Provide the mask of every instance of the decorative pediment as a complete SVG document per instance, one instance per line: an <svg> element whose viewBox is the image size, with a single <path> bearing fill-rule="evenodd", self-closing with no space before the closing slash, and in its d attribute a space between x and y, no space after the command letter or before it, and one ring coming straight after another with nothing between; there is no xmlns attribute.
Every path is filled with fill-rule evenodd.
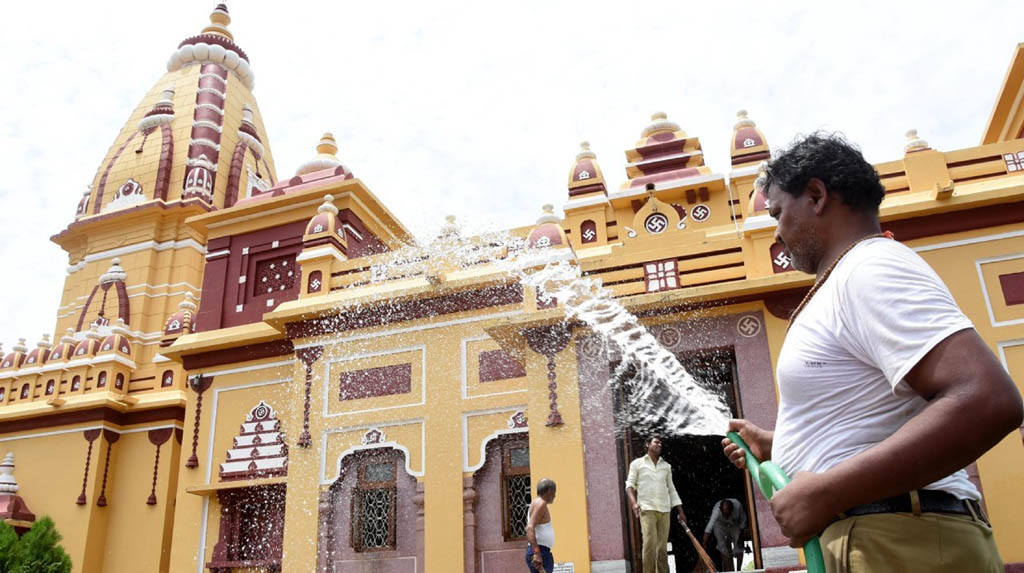
<svg viewBox="0 0 1024 573"><path fill-rule="evenodd" d="M223 480L248 479L287 475L288 448L284 441L284 434L281 430L280 423L273 408L262 400L251 409L240 429L240 433L233 439L233 447L227 451L225 462L220 464L220 475Z"/></svg>

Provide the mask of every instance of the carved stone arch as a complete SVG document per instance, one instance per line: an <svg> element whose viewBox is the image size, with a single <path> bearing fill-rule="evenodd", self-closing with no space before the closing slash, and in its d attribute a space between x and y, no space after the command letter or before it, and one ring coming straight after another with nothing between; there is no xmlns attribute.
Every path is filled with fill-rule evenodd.
<svg viewBox="0 0 1024 573"><path fill-rule="evenodd" d="M489 436L485 445L483 463L466 482L463 497L465 502L467 492L472 492L474 507L464 507L466 514L464 536L464 545L471 550L466 555L466 571L496 571L517 570L521 562L525 528L524 511L528 508L533 486L528 463L524 468L521 459L517 459L516 467L510 467L510 451L525 449L528 457L529 436L526 431ZM516 457L521 458L521 450Z"/></svg>
<svg viewBox="0 0 1024 573"><path fill-rule="evenodd" d="M339 459L339 475L332 485L321 494L319 512L318 571L334 571L339 561L364 560L380 561L381 569L407 562L409 557L419 558L422 554L423 541L421 532L417 531L417 479L406 470L408 453L401 448L383 445L377 448L359 448L345 454ZM363 545L361 535L365 532L373 532L370 545L381 542L394 544L385 548ZM372 522L361 521L369 516ZM368 512L364 505L374 508Z"/></svg>

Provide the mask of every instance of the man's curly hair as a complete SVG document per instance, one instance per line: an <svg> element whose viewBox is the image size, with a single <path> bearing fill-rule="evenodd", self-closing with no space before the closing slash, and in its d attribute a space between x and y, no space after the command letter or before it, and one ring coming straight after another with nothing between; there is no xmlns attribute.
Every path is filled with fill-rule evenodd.
<svg viewBox="0 0 1024 573"><path fill-rule="evenodd" d="M821 180L828 191L839 195L843 203L855 211L876 214L885 194L885 190L874 167L865 160L859 148L849 142L840 134L819 131L803 137L799 137L767 164L764 185L766 191L772 184L796 197L801 196L810 180L814 178Z"/></svg>

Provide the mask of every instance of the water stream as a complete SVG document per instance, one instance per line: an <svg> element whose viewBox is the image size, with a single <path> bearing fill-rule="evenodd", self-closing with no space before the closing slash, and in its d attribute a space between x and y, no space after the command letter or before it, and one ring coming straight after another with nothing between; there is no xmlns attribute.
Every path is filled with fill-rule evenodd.
<svg viewBox="0 0 1024 573"><path fill-rule="evenodd" d="M647 329L596 279L583 276L571 249L528 248L522 238L500 233L492 233L466 240L461 239L453 221L449 220L438 239L429 245L398 250L371 274L380 282L396 274L407 276L422 274L432 283L439 284L441 273L487 264L493 264L526 287L535 288L543 300L552 297L564 306L566 320L582 321L607 342L619 348L622 361L608 381L610 385L624 387L629 400L622 409L619 422L643 433L655 431L678 435L724 435L731 411L720 394L703 385L684 369L675 355L665 349Z"/></svg>

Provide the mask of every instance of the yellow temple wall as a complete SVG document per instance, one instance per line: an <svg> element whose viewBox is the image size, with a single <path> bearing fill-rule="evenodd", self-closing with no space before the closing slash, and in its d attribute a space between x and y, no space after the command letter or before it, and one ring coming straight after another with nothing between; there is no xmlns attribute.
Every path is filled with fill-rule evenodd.
<svg viewBox="0 0 1024 573"><path fill-rule="evenodd" d="M169 516L175 510L172 502L174 475L177 469L178 445L173 436L162 446L156 493L158 501L156 505L146 505L152 486L155 446L150 443L146 433L154 424L121 428L111 424L103 426L119 433L111 454L105 492L107 507L96 506L102 486L107 444L102 435L94 440L90 459L85 505L76 505L76 498L81 490L88 443L83 435L84 430L101 427L94 422L56 431L36 430L5 436L0 451L14 453L20 487L19 493L36 517L51 516L63 538L62 545L71 557L74 572L103 571L118 572L161 571L161 548L170 546L165 532Z"/></svg>
<svg viewBox="0 0 1024 573"><path fill-rule="evenodd" d="M1024 223L982 229L908 243L943 277L959 305L972 321L978 332L1007 368L1019 391L1024 395L1024 305L1006 307L997 275L1024 271ZM1024 522L1019 518L1024 512L1024 501L1019 494L1021 480L1024 475L1024 451L1021 432L1013 432L978 460L978 466L983 491L1000 552L1006 562L1024 562Z"/></svg>
<svg viewBox="0 0 1024 573"><path fill-rule="evenodd" d="M293 373L293 363L291 359L273 358L193 371L190 375L202 373L214 377L214 385L204 392L200 420L200 437L197 448L198 468L186 468L183 461L178 465L177 504L173 522L173 541L170 548L170 572L197 570L197 559L207 562L218 539L220 507L215 494L195 495L188 490L219 483L219 466L250 409L262 399L277 410L284 430L288 433L290 444L298 432L291 417L293 408L282 407L286 404L297 403L290 385ZM197 404L192 391L187 405L181 459L188 460L191 451Z"/></svg>

